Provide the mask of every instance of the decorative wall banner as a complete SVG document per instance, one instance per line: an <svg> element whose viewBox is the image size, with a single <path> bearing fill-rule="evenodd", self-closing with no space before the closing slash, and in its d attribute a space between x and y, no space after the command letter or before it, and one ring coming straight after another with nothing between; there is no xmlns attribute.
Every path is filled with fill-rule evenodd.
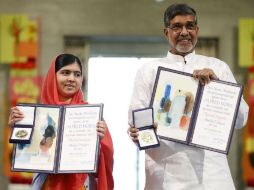
<svg viewBox="0 0 254 190"><path fill-rule="evenodd" d="M243 177L245 182L248 186L252 186L254 187L254 146L254 109L253 107L249 107L251 108L249 111L249 118L248 123L244 132L244 147L242 163L243 165Z"/></svg>
<svg viewBox="0 0 254 190"><path fill-rule="evenodd" d="M246 89L249 108L248 122L246 127L244 129L244 138L243 161L242 160L243 166L243 177L245 182L248 186L252 186L254 187L254 141L254 67L250 67L252 68L249 68L248 79Z"/></svg>
<svg viewBox="0 0 254 190"><path fill-rule="evenodd" d="M10 80L10 99L11 105L15 105L18 103L37 103L39 98L41 82L41 77L12 77Z"/></svg>
<svg viewBox="0 0 254 190"><path fill-rule="evenodd" d="M0 64L5 64L5 66L9 65L8 76L5 87L9 90L9 96L6 96L6 100L11 102L7 104L11 107L16 106L17 102L28 103L37 103L39 99L41 81L40 72L40 68L38 59L39 55L38 45L39 41L39 19L30 19L29 15L21 14L0 15ZM8 137L10 134L10 130L6 121L4 125L4 170L5 175L8 177L11 183L31 183L32 177L32 173L18 172L10 172L10 165L13 148L12 144L8 143ZM6 112L5 118L8 118L8 113ZM0 124L2 124L4 120L0 120ZM5 109L8 111L9 107Z"/></svg>
<svg viewBox="0 0 254 190"><path fill-rule="evenodd" d="M5 127L7 124L7 89L7 78L8 68L3 66L4 65L0 65L0 131L5 134ZM0 172L3 173L5 169L6 165L4 164L7 162L0 162L0 166L1 170ZM5 140L5 136L7 135L2 135L1 134L0 139L2 142L6 142ZM4 153L0 153L1 157L3 155L5 160L6 154ZM6 144L0 144L0 148L2 149ZM8 167L9 171L10 171L10 166L9 169Z"/></svg>
<svg viewBox="0 0 254 190"><path fill-rule="evenodd" d="M30 57L36 58L38 54L38 38L37 40L38 33L38 29L37 22L33 21L29 21L29 22L26 27L24 33L24 39L21 40L18 46L18 56L21 57Z"/></svg>
<svg viewBox="0 0 254 190"><path fill-rule="evenodd" d="M0 15L0 63L6 63L21 62L26 62L28 57L37 57L38 53L38 26L36 21L30 20L27 15Z"/></svg>
<svg viewBox="0 0 254 190"><path fill-rule="evenodd" d="M254 18L247 18L245 19L240 19L239 22L239 62L239 66L243 67L247 67L254 66Z"/></svg>

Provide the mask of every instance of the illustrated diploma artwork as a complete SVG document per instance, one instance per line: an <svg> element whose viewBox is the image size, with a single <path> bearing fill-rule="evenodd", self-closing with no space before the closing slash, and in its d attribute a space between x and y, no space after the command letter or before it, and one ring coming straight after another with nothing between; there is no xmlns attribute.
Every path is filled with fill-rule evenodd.
<svg viewBox="0 0 254 190"><path fill-rule="evenodd" d="M161 67L159 67L158 70L151 100L150 105L154 110L154 116L155 120L158 124L157 133L161 138L194 146L219 152L226 154L228 154L230 144L242 94L243 89L242 85L218 80L213 80L208 84L204 86L197 82L191 74L177 71Z"/></svg>
<svg viewBox="0 0 254 190"><path fill-rule="evenodd" d="M97 122L102 119L102 114L103 104L92 104L69 106L60 106L42 105L30 104L28 105L34 107L35 112L32 139L30 144L17 143L14 149L12 165L12 171L44 172L49 173L92 173L97 171L97 167L99 150L99 139L97 135L96 128ZM21 107L27 107L28 104L22 104ZM20 133L25 134L22 130Z"/></svg>

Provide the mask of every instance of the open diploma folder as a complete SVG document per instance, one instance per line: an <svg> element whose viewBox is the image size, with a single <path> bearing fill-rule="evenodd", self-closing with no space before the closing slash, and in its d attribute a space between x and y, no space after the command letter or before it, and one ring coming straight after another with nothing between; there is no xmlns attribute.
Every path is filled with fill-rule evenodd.
<svg viewBox="0 0 254 190"><path fill-rule="evenodd" d="M228 154L236 119L243 90L243 86L238 84L217 80L212 80L209 84L204 86L199 83L193 78L192 74L186 73L165 68L159 66L157 73L151 100L150 105L154 110L154 120L158 123L157 134L160 138L189 145L222 153Z"/></svg>
<svg viewBox="0 0 254 190"><path fill-rule="evenodd" d="M16 105L21 109L25 116L24 120L29 120L33 126L33 132L31 142L30 144L19 143L15 145L13 154L12 167L12 171L18 171L54 173L93 173L97 171L98 158L99 154L99 138L96 129L97 122L102 119L103 104L89 104L81 105L59 106L36 104L20 104ZM32 116L32 118L26 119L27 115ZM18 125L18 126L22 125L22 120ZM30 124L26 122L26 126Z"/></svg>

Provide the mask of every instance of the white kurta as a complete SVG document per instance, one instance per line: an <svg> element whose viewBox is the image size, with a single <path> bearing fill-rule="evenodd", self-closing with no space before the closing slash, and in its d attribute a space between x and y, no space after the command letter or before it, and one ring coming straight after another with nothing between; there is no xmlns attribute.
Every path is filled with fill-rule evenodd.
<svg viewBox="0 0 254 190"><path fill-rule="evenodd" d="M146 150L146 181L145 190L197 190L201 189L210 190L216 190L220 189L225 190L231 190L235 189L228 164L226 155L181 144L164 140L160 140L161 146L157 148ZM195 69L211 68L220 80L232 82L236 82L232 73L227 64L215 58L198 55L194 53L189 54L183 58L182 56L171 54L169 51L167 57L153 61L144 65L138 70L135 81L132 99L131 100L129 114L129 119L131 122L131 110L148 107L150 102L151 97L158 66L160 66L192 74ZM248 112L248 106L242 98L235 128L240 128L246 123Z"/></svg>

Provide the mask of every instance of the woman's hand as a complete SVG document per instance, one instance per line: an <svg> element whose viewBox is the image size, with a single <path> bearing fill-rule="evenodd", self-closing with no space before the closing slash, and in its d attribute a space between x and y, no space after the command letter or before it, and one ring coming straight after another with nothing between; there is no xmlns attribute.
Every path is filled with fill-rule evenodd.
<svg viewBox="0 0 254 190"><path fill-rule="evenodd" d="M218 78L215 74L213 70L208 68L203 68L205 69L198 70L194 70L193 72L193 76L194 78L199 80L202 85L208 84L209 83L211 79L218 79Z"/></svg>
<svg viewBox="0 0 254 190"><path fill-rule="evenodd" d="M103 120L99 121L97 123L97 133L101 141L104 137L105 133L107 129L107 125L105 121Z"/></svg>
<svg viewBox="0 0 254 190"><path fill-rule="evenodd" d="M8 124L11 128L14 124L14 123L19 121L23 119L24 117L23 113L17 108L19 107L12 107L10 112Z"/></svg>

